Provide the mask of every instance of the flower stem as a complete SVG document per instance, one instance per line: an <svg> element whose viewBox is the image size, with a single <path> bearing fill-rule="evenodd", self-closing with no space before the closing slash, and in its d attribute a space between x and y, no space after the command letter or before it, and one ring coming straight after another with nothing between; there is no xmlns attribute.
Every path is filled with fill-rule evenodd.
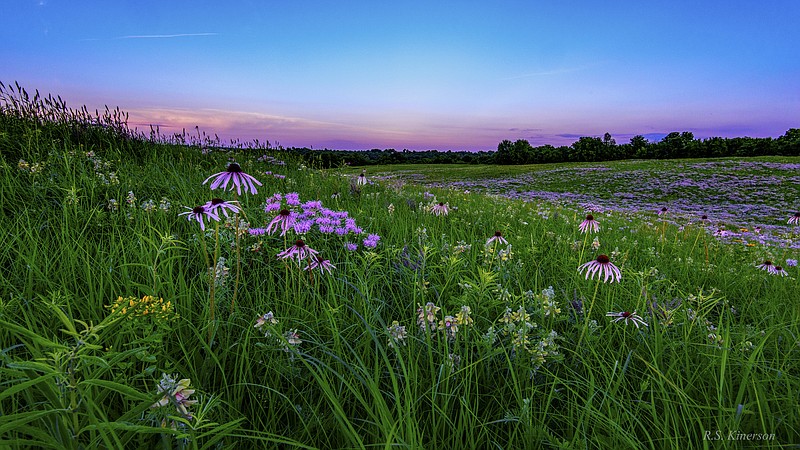
<svg viewBox="0 0 800 450"><path fill-rule="evenodd" d="M596 297L599 287L600 283L599 278L595 285L595 289L590 303L588 311L586 312L585 319L584 327L579 338L577 345L577 347L581 347L580 346L588 328L589 323L591 315L595 302Z"/></svg>

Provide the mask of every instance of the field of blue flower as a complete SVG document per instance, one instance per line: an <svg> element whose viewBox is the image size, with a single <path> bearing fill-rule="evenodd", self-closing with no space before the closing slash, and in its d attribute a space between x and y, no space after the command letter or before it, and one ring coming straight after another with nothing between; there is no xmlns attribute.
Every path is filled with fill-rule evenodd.
<svg viewBox="0 0 800 450"><path fill-rule="evenodd" d="M324 171L299 164L291 154L263 148L226 149L134 139L113 127L77 126L6 108L0 116L0 245L0 447L23 448L682 448L782 448L800 442L800 268L797 158L510 167L405 167Z"/></svg>

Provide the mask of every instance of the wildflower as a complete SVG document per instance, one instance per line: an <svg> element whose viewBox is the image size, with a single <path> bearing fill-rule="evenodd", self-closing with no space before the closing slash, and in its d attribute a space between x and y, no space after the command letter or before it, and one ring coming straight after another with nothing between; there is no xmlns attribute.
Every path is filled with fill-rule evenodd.
<svg viewBox="0 0 800 450"><path fill-rule="evenodd" d="M439 323L439 328L443 330L449 339L455 339L456 334L458 330L458 320L452 316L447 315Z"/></svg>
<svg viewBox="0 0 800 450"><path fill-rule="evenodd" d="M220 187L225 191L232 180L231 191L235 185L238 196L241 195L241 189L243 185L246 193L249 191L252 195L258 194L255 185L261 186L263 184L255 178L243 172L239 164L234 162L229 164L226 170L212 175L202 183L205 184L214 177L214 179L209 187L214 190Z"/></svg>
<svg viewBox="0 0 800 450"><path fill-rule="evenodd" d="M319 253L317 251L307 246L306 245L303 240L298 239L293 246L277 254L277 258L284 259L295 258L299 262L306 258L310 258L312 255L316 255Z"/></svg>
<svg viewBox="0 0 800 450"><path fill-rule="evenodd" d="M772 262L771 260L764 260L763 264L757 265L758 270L759 269L764 270L771 274L775 272L775 267L776 267Z"/></svg>
<svg viewBox="0 0 800 450"><path fill-rule="evenodd" d="M299 331L296 329L290 330L285 333L285 338L288 344L292 346L298 346L303 343L299 336ZM289 347L284 345L284 351L289 352Z"/></svg>
<svg viewBox="0 0 800 450"><path fill-rule="evenodd" d="M193 219L199 222L201 227L201 231L205 231L204 217L218 221L220 220L217 214L207 208L203 205L192 208L186 207L183 208L190 210L179 214L179 216L183 215L187 215L187 220L191 221Z"/></svg>
<svg viewBox="0 0 800 450"><path fill-rule="evenodd" d="M333 269L337 268L328 260L324 260L318 255L314 255L310 260L309 265L303 270L310 270L319 269L323 274L326 270L330 275Z"/></svg>
<svg viewBox="0 0 800 450"><path fill-rule="evenodd" d="M358 244L354 243L346 242L344 245L346 250L350 251L352 252L357 250L358 248Z"/></svg>
<svg viewBox="0 0 800 450"><path fill-rule="evenodd" d="M136 202L136 197L133 191L129 191L126 198L126 203L130 206L135 206Z"/></svg>
<svg viewBox="0 0 800 450"><path fill-rule="evenodd" d="M775 266L773 271L770 273L774 275L785 276L783 277L788 276L788 272L780 266Z"/></svg>
<svg viewBox="0 0 800 450"><path fill-rule="evenodd" d="M401 326L398 321L395 320L387 329L389 336L388 346L394 348L399 345L405 345L405 339L407 335L405 326Z"/></svg>
<svg viewBox="0 0 800 450"><path fill-rule="evenodd" d="M393 203L390 203L387 208L389 214L393 214L395 210L395 205L394 207Z"/></svg>
<svg viewBox="0 0 800 450"><path fill-rule="evenodd" d="M292 227L297 234L305 234L309 232L314 224L314 220L298 220L293 223Z"/></svg>
<svg viewBox="0 0 800 450"><path fill-rule="evenodd" d="M377 246L379 239L380 241L380 236L375 234L369 234L368 237L363 240L363 245L368 248L374 248Z"/></svg>
<svg viewBox="0 0 800 450"><path fill-rule="evenodd" d="M189 419L192 419L192 414L188 411L187 407L197 404L197 400L189 400L189 397L196 391L190 388L191 379L182 379L176 383L170 376L164 374L158 388L159 393L164 393L163 398L151 406L153 408L165 406L170 403L174 405L180 414Z"/></svg>
<svg viewBox="0 0 800 450"><path fill-rule="evenodd" d="M269 234L273 234L278 228L279 225L281 229L281 236L284 236L287 231L293 226L296 219L294 215L287 209L282 209L279 213L267 226L265 231Z"/></svg>
<svg viewBox="0 0 800 450"><path fill-rule="evenodd" d="M795 267L798 265L798 261L795 259L787 259L786 261L786 265L789 267Z"/></svg>
<svg viewBox="0 0 800 450"><path fill-rule="evenodd" d="M293 193L288 193L285 195L285 199L288 205L293 206L299 206L301 203L299 198L299 194L295 192L291 192Z"/></svg>
<svg viewBox="0 0 800 450"><path fill-rule="evenodd" d="M658 211L658 215L663 215L667 213L668 212L668 208L664 207L662 207L661 210Z"/></svg>
<svg viewBox="0 0 800 450"><path fill-rule="evenodd" d="M166 197L162 197L162 198L159 203L159 209L162 211L167 212L171 208L171 204L169 201Z"/></svg>
<svg viewBox="0 0 800 450"><path fill-rule="evenodd" d="M637 315L635 311L632 313L624 311L619 312L610 312L606 313L606 317L616 317L611 322L616 322L623 321L626 325L631 322L638 328L642 325L646 327L648 325L643 318Z"/></svg>
<svg viewBox="0 0 800 450"><path fill-rule="evenodd" d="M108 203L107 208L108 209L112 211L117 211L119 207L118 204L117 200L112 198L113 199L109 199Z"/></svg>
<svg viewBox="0 0 800 450"><path fill-rule="evenodd" d="M429 302L424 306L419 305L418 312L418 318L417 322L420 326L421 330L425 330L429 328L431 331L435 331L437 326L436 315L440 309L433 302Z"/></svg>
<svg viewBox="0 0 800 450"><path fill-rule="evenodd" d="M365 175L365 171L361 171L363 172L358 176L356 184L360 186L366 185L367 183L366 177Z"/></svg>
<svg viewBox="0 0 800 450"><path fill-rule="evenodd" d="M460 310L455 317L456 320L459 325L469 326L473 324L473 319L470 317L471 309L468 305L463 305Z"/></svg>
<svg viewBox="0 0 800 450"><path fill-rule="evenodd" d="M281 210L281 202L282 198L281 194L275 194L267 199L264 207L264 211L268 213L274 211Z"/></svg>
<svg viewBox="0 0 800 450"><path fill-rule="evenodd" d="M149 199L149 200L142 202L141 207L144 211L149 213L156 210L157 207L152 199Z"/></svg>
<svg viewBox="0 0 800 450"><path fill-rule="evenodd" d="M618 283L621 279L621 273L619 269L611 263L609 257L602 254L597 256L597 258L584 264L579 267L579 273L582 273L584 269L587 269L586 274L586 279L592 278L593 280L595 274L599 274L598 278L604 275L604 283L608 281L611 277L611 282L617 281Z"/></svg>
<svg viewBox="0 0 800 450"><path fill-rule="evenodd" d="M241 208L237 201L226 201L220 198L214 198L203 205L209 210L218 214L220 210L227 219L228 216L228 211L229 211L235 214L240 212Z"/></svg>
<svg viewBox="0 0 800 450"><path fill-rule="evenodd" d="M488 246L492 243L495 242L499 243L504 245L508 243L506 239L502 237L502 233L499 231L495 231L494 235L488 239L485 245Z"/></svg>
<svg viewBox="0 0 800 450"><path fill-rule="evenodd" d="M600 228L599 221L595 220L592 214L587 214L585 220L579 224L579 229L582 233L586 233L590 231L594 233L598 232Z"/></svg>
<svg viewBox="0 0 800 450"><path fill-rule="evenodd" d="M730 235L732 233L722 228L720 228L712 234L714 235L712 236L719 237L725 237Z"/></svg>
<svg viewBox="0 0 800 450"><path fill-rule="evenodd" d="M449 206L443 202L439 202L438 204L432 206L431 211L434 215L438 216L443 215L448 215L449 211Z"/></svg>
<svg viewBox="0 0 800 450"><path fill-rule="evenodd" d="M599 248L601 244L600 245L599 237L595 236L591 245L592 249L596 252Z"/></svg>
<svg viewBox="0 0 800 450"><path fill-rule="evenodd" d="M224 286L226 278L228 277L230 270L226 265L225 267L226 258L220 256L217 262L215 268L208 267L209 278L213 280L215 285L219 287Z"/></svg>
<svg viewBox="0 0 800 450"><path fill-rule="evenodd" d="M787 223L789 224L800 225L800 212L796 212L788 221Z"/></svg>
<svg viewBox="0 0 800 450"><path fill-rule="evenodd" d="M275 318L273 313L274 312L270 311L263 315L258 317L254 326L254 328L259 328L268 323L271 325L275 325L279 322Z"/></svg>

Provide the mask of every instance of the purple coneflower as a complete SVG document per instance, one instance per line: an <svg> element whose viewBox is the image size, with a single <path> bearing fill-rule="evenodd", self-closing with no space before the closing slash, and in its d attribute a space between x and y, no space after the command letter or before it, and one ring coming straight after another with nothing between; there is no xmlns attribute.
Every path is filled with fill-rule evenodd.
<svg viewBox="0 0 800 450"><path fill-rule="evenodd" d="M281 229L281 236L284 236L287 231L292 227L295 221L295 218L288 209L282 209L279 213L268 225L265 230L267 234L273 234L278 228L279 225Z"/></svg>
<svg viewBox="0 0 800 450"><path fill-rule="evenodd" d="M610 277L612 282L619 282L621 279L621 273L619 269L611 263L609 257L606 255L602 254L597 256L597 258L582 265L578 269L581 274L585 268L587 270L586 279L592 278L593 280L595 274L599 274L598 278L604 275L604 283L608 281Z"/></svg>
<svg viewBox="0 0 800 450"><path fill-rule="evenodd" d="M438 216L443 215L447 215L449 212L449 206L442 202L439 202L439 203L433 206L431 210L434 215Z"/></svg>
<svg viewBox="0 0 800 450"><path fill-rule="evenodd" d="M598 232L600 228L600 223L596 220L594 218L592 214L587 214L585 220L580 223L579 229L582 233L586 233L590 231L594 233Z"/></svg>
<svg viewBox="0 0 800 450"><path fill-rule="evenodd" d="M220 220L217 214L216 214L205 206L201 205L193 208L183 207L190 210L179 214L179 216L186 215L188 220L190 221L194 219L200 223L201 229L203 231L205 231L204 217L206 217L218 221Z"/></svg>
<svg viewBox="0 0 800 450"><path fill-rule="evenodd" d="M502 233L499 231L495 231L494 235L488 239L485 245L488 246L494 242L497 242L501 244L506 245L508 244L507 240L503 237L502 238Z"/></svg>
<svg viewBox="0 0 800 450"><path fill-rule="evenodd" d="M764 270L771 274L775 272L776 268L777 267L773 264L771 260L764 260L764 262L758 265L757 266L758 269Z"/></svg>
<svg viewBox="0 0 800 450"><path fill-rule="evenodd" d="M626 325L631 321L638 329L640 325L649 326L642 317L638 316L635 311L632 313L624 311L619 312L610 312L606 313L606 317L616 317L611 321L616 322L623 321Z"/></svg>
<svg viewBox="0 0 800 450"><path fill-rule="evenodd" d="M367 184L366 176L365 175L365 171L361 171L363 172L358 176L357 181L357 185L361 186Z"/></svg>
<svg viewBox="0 0 800 450"><path fill-rule="evenodd" d="M203 205L206 209L217 214L221 211L227 219L228 216L228 210L235 214L240 212L241 208L237 201L226 201L220 198L215 198Z"/></svg>
<svg viewBox="0 0 800 450"><path fill-rule="evenodd" d="M771 273L774 275L784 276L788 276L788 272L780 266L774 266L774 270Z"/></svg>
<svg viewBox="0 0 800 450"><path fill-rule="evenodd" d="M226 171L211 175L202 183L205 184L214 177L214 180L209 187L214 190L220 187L224 190L227 189L229 182L234 181L230 189L232 190L235 185L237 194L241 195L241 189L243 185L246 193L249 191L252 195L258 194L255 185L261 186L263 184L250 175L243 172L239 164L233 162L228 165Z"/></svg>
<svg viewBox="0 0 800 450"><path fill-rule="evenodd" d="M800 212L796 212L788 221L787 223L789 224L800 225Z"/></svg>
<svg viewBox="0 0 800 450"><path fill-rule="evenodd" d="M326 271L330 274L332 274L332 269L337 268L328 260L323 259L318 255L314 255L311 259L308 265L304 270L310 270L319 269L319 271L324 273Z"/></svg>
<svg viewBox="0 0 800 450"><path fill-rule="evenodd" d="M668 212L668 208L664 207L662 207L661 210L658 211L658 215L662 215L667 213Z"/></svg>
<svg viewBox="0 0 800 450"><path fill-rule="evenodd" d="M317 251L309 247L305 244L303 240L298 239L293 246L279 253L278 253L277 257L281 259L286 259L293 258L300 262L304 259L309 258L313 255L317 255L319 253Z"/></svg>

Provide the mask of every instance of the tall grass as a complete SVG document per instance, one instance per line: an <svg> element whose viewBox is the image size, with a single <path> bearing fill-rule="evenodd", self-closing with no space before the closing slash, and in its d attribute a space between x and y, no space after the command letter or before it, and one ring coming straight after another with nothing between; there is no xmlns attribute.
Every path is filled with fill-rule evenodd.
<svg viewBox="0 0 800 450"><path fill-rule="evenodd" d="M798 271L783 261L797 258L797 250L762 245L753 247L720 243L698 223L674 224L647 212L596 212L602 226L596 240L577 231L585 211L569 203L530 202L378 181L359 186L352 177L300 165L284 152L268 148L227 150L193 143L152 140L98 124L50 117L6 101L0 115L0 197L3 213L0 217L0 349L0 444L16 448L628 448L780 448L800 442ZM231 192L211 191L203 181L233 159L263 183L256 195L239 195L247 228L262 228L277 214L263 209L272 194L297 192L302 202L315 200L354 219L364 234L341 236L314 228L302 234L238 236L233 218L209 225L205 233L179 213L219 196L233 201ZM337 267L328 275L275 257L299 237ZM603 253L623 270L620 284L585 279L577 267ZM215 287L216 313L211 320L209 267L202 250L214 248L218 238L225 268ZM611 322L606 312L636 311L648 326ZM766 258L782 263L790 276L774 276L755 267ZM179 379L191 380L186 415L174 393ZM451 207L448 215L432 215L429 206L442 201ZM230 310L237 263L242 267L235 306ZM484 244L498 229L511 245ZM375 249L362 244L369 233L381 236ZM256 327L258 318L271 311L275 321ZM345 242L360 244L355 252L345 249Z"/></svg>

